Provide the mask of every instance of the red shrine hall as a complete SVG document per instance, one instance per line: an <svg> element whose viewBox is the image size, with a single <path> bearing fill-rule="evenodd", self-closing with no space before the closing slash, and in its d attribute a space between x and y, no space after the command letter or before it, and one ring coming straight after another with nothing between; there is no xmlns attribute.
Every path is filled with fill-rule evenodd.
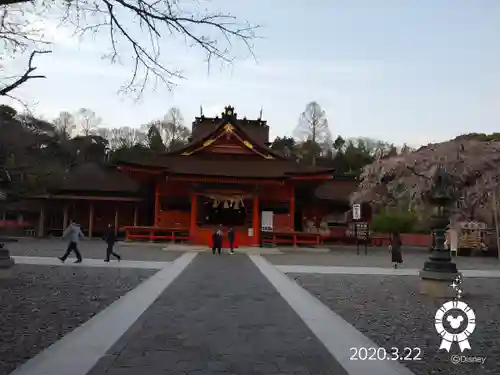
<svg viewBox="0 0 500 375"><path fill-rule="evenodd" d="M334 178L334 169L305 166L292 159L285 157L269 148L269 128L265 121L240 119L229 105L219 118L196 117L192 130L192 137L189 144L181 149L165 153L160 153L147 150L129 157L125 155L117 161L117 168L149 191L150 204L148 225L122 226L128 240L185 240L195 244L210 245L213 231L220 224L226 230L230 227L234 228L237 246L258 246L265 242L299 244L319 244L323 237L331 237L335 229L323 219L328 216L342 217L337 222L345 222L345 213L349 208L347 197L357 184L355 180ZM338 229L345 237L346 226Z"/></svg>

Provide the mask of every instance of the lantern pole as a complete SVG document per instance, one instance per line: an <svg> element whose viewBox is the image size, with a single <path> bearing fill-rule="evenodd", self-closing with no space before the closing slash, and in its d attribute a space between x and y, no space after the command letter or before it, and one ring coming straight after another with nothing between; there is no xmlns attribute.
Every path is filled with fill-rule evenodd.
<svg viewBox="0 0 500 375"><path fill-rule="evenodd" d="M500 260L500 236L499 232L498 213L498 208L496 190L496 186L493 190L492 197L493 212L494 216L495 231L497 250L497 256Z"/></svg>

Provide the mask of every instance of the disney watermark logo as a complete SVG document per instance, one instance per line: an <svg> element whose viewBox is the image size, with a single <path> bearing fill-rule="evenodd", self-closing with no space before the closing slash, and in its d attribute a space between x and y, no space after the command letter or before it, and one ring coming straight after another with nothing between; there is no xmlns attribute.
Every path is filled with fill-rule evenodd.
<svg viewBox="0 0 500 375"><path fill-rule="evenodd" d="M459 274L451 286L457 294L453 301L445 302L436 313L435 318L435 328L442 339L439 350L444 349L449 352L453 343L457 343L461 352L471 348L468 338L475 330L476 322L475 312L464 302L460 300L462 293L460 286L462 282L461 276Z"/></svg>
<svg viewBox="0 0 500 375"><path fill-rule="evenodd" d="M484 365L485 362L487 358L486 356L473 356L457 355L454 355L450 356L450 362L455 365L462 364L477 364Z"/></svg>

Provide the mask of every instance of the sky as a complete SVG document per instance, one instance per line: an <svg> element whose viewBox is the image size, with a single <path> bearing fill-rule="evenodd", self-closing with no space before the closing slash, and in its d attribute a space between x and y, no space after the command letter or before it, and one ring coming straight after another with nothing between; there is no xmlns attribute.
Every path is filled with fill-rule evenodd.
<svg viewBox="0 0 500 375"><path fill-rule="evenodd" d="M183 70L184 77L170 92L165 86L147 89L140 102L116 92L131 77L132 65L124 52L123 65L111 65L100 57L108 51L109 41L106 33L81 40L73 35L71 29L58 27L56 20L44 20L45 34L54 41L51 54L36 57L37 73L46 75L47 79L31 80L13 94L28 103L35 114L51 119L61 111L75 111L83 107L92 109L103 119L102 125L109 127L134 127L164 116L171 107L179 107L189 127L202 108L205 116L214 116L221 113L226 105L232 105L240 117L257 118L261 109L273 136L291 136L307 103L315 100L325 109L333 136L377 138L398 144L406 143L413 146L442 141L463 133L499 131L497 124L500 112L500 2L496 0L260 0L244 1L214 0L205 7L230 13L240 20L260 25L254 45L254 58L239 44L234 47L238 59L230 66L212 63L208 69L202 53L165 34L161 42L162 55L169 66ZM4 103L18 105L10 100L1 99ZM124 15L125 22L133 22Z"/></svg>

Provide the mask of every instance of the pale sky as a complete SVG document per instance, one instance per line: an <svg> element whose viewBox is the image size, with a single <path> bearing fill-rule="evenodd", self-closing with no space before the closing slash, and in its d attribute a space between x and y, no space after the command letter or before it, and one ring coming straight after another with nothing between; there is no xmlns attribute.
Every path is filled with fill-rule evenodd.
<svg viewBox="0 0 500 375"><path fill-rule="evenodd" d="M309 101L316 101L326 110L332 134L347 137L371 137L401 144L406 142L412 145L445 140L465 132L494 132L500 130L497 125L500 112L500 0L262 0L244 1L214 0L211 7L229 12L241 19L264 26L258 33L264 38L255 41L256 60L248 59L241 49L240 58L233 66L220 69L216 63L208 75L203 56L164 36L162 47L166 61L176 61L187 77L171 92L162 87L148 91L140 103L118 96L117 91L130 75L131 65L110 67L100 56L107 51L106 34L95 40L87 39L80 43L68 30L55 28L55 22L46 22L47 32L56 42L52 54L37 58L38 73L47 75L47 79L30 81L14 94L30 103L35 113L51 119L63 110L74 111L82 107L92 108L103 120L103 125L111 127L127 126L135 127L164 115L170 107L179 107L188 126L198 114L202 104L206 116L220 114L226 105L233 105L240 117L257 118L261 108L274 136L291 135L301 112Z"/></svg>

